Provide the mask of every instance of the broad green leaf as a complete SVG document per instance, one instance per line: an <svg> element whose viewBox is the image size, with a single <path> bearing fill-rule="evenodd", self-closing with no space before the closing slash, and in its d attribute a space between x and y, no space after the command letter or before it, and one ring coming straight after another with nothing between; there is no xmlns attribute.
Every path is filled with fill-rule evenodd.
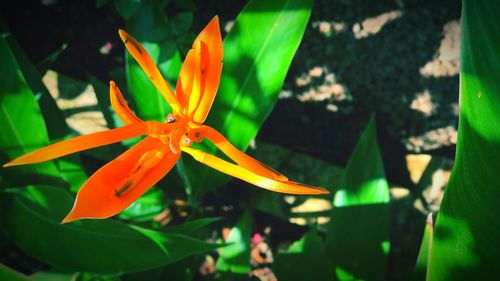
<svg viewBox="0 0 500 281"><path fill-rule="evenodd" d="M412 281L422 281L427 280L427 276L429 261L430 261L429 257L432 247L433 225L432 216L432 212L428 216L424 231L420 248L416 263L413 274Z"/></svg>
<svg viewBox="0 0 500 281"><path fill-rule="evenodd" d="M251 218L250 214L247 210L241 217L235 226L231 230L225 242L229 244L219 250L219 258L216 265L217 270L223 272L230 272L238 274L243 274L248 273L250 269L251 223Z"/></svg>
<svg viewBox="0 0 500 281"><path fill-rule="evenodd" d="M349 159L347 166L339 183L339 189L335 195L328 228L327 241L327 253L334 263L336 276L340 280L385 280L387 269L387 257L389 250L389 191L387 181L385 177L384 168L377 141L375 118L372 116L354 149Z"/></svg>
<svg viewBox="0 0 500 281"><path fill-rule="evenodd" d="M428 280L497 280L500 270L500 230L498 223L500 216L500 186L499 182L500 168L500 85L499 81L500 69L500 2L493 0L482 1L464 0L462 12L460 95L460 109L456 159L437 219L433 239Z"/></svg>
<svg viewBox="0 0 500 281"><path fill-rule="evenodd" d="M251 140L255 138L262 124L268 116L276 103L278 96L289 67L302 38L310 16L313 0L278 0L274 1L258 0L251 0L238 16L230 32L224 40L224 55L222 76L217 96L205 123L217 129L224 135L237 147L242 150L246 150ZM227 182L230 178L204 165L196 164L190 164L186 165L188 174L196 192L201 194L214 189ZM214 154L215 150L212 146L206 150Z"/></svg>
<svg viewBox="0 0 500 281"><path fill-rule="evenodd" d="M35 279L33 279L19 272L18 272L11 268L1 263L0 264L0 280L13 281L38 281Z"/></svg>
<svg viewBox="0 0 500 281"><path fill-rule="evenodd" d="M279 252L273 265L273 270L279 280L295 281L308 280L314 275L314 280L323 281L329 281L333 280L334 272L329 260L325 252L325 247L324 242L314 229L312 229L303 236L300 240L293 243L286 253L280 253Z"/></svg>
<svg viewBox="0 0 500 281"><path fill-rule="evenodd" d="M192 255L201 253L216 248L218 245L211 244L183 235L165 233L111 220L86 220L78 221L68 224L60 224L61 219L65 216L70 209L74 200L64 189L47 187L29 187L21 189L12 189L4 193L0 202L2 211L0 218L1 228L9 239L24 251L42 262L62 269L98 273L120 273L142 271L172 263Z"/></svg>
<svg viewBox="0 0 500 281"><path fill-rule="evenodd" d="M339 207L383 203L389 203L389 187L385 175L383 163L377 140L375 118L372 114L367 126L361 136L349 159L344 173L339 182L339 189L336 193L333 202L334 206Z"/></svg>
<svg viewBox="0 0 500 281"><path fill-rule="evenodd" d="M0 135L0 148L2 152L1 158L2 164L9 160L48 144L49 142L46 129L42 115L33 93L29 86L20 69L13 52L5 38L0 35L0 61L2 61L0 68L0 127L3 131ZM7 177L20 172L26 173L28 171L37 173L48 176L59 177L57 168L54 162L47 162L40 164L21 168L17 167L5 169L1 169L1 173Z"/></svg>

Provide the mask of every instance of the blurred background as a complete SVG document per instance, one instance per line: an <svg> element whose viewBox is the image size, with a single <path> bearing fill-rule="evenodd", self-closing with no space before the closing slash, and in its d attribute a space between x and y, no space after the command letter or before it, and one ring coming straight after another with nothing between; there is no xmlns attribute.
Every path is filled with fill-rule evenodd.
<svg viewBox="0 0 500 281"><path fill-rule="evenodd" d="M373 113L376 118L376 132L391 198L389 267L386 280L407 280L409 268L418 252L426 215L437 211L453 164L458 124L459 63L460 49L460 0L316 0L302 40L287 74L276 105L247 151L263 162L281 171L298 181L335 188L354 148ZM38 1L14 1L0 11L0 16L31 62L43 70L43 82L65 115L67 124L75 132L85 134L105 129L109 122L100 110L96 80L105 85L112 79L126 86L124 47L118 35L118 29L127 26L131 34L139 39L144 35L134 33L134 29L142 23L135 22L129 5L141 5L140 1L80 1L42 0ZM320 234L329 220L328 213L332 207L331 198L301 198L294 196L267 196L265 200L256 194L255 204L253 240L253 278L260 280L276 280L272 270L258 263L267 264L266 257L276 255L282 244L299 239L311 225L319 225ZM223 37L231 30L235 20L248 1L196 1L170 0L162 11L153 10L152 22L156 13L162 13L179 28L173 32L182 59L196 35L215 14L219 16ZM255 191L234 191L235 181L204 197L204 206L216 205L214 214L229 217L228 221L218 226L220 231L228 231L245 208L236 203ZM45 265L24 254L11 243L2 249L0 261L26 274L45 269ZM215 269L213 263L204 259L199 268L197 279L209 278ZM166 223L182 221L182 202L170 205L172 214ZM274 204L284 204L292 212L285 219L277 212Z"/></svg>

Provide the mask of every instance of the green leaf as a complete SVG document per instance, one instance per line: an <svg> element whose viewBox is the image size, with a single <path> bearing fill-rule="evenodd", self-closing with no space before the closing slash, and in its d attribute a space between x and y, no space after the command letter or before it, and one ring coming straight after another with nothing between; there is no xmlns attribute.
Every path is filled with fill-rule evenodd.
<svg viewBox="0 0 500 281"><path fill-rule="evenodd" d="M328 227L327 243L326 247L329 256L334 262L336 276L340 280L351 280L355 279L372 280L385 280L387 269L387 257L389 250L389 225L390 221L389 212L389 192L388 185L384 172L384 168L377 141L375 122L373 115L351 155L343 175L339 183L339 189L336 193Z"/></svg>
<svg viewBox="0 0 500 281"><path fill-rule="evenodd" d="M192 255L214 249L218 245L211 244L183 235L165 233L111 220L86 220L78 221L68 224L60 224L61 219L65 216L72 206L74 199L63 189L44 186L46 187L30 187L22 189L12 189L5 193L0 202L2 211L0 217L1 229L5 232L7 237L28 254L45 263L62 269L98 273L118 273L142 271L161 266L177 261Z"/></svg>
<svg viewBox="0 0 500 281"><path fill-rule="evenodd" d="M278 253L276 260L273 265L273 270L279 280L295 281L308 280L314 275L314 280L323 281L330 281L334 275L333 269L324 250L325 248L324 242L314 229L312 229L303 236L300 240L293 243L286 253Z"/></svg>
<svg viewBox="0 0 500 281"><path fill-rule="evenodd" d="M28 85L32 91L40 107L47 129L49 137L53 140L65 137L70 134L70 130L66 123L63 115L57 106L55 101L50 94L42 81L42 77L36 67L31 62L12 35L6 36L6 39L8 44Z"/></svg>
<svg viewBox="0 0 500 281"><path fill-rule="evenodd" d="M170 226L164 229L166 232L173 233L180 233L188 235L192 234L196 231L210 224L220 221L221 218L214 217L210 217L208 218L203 218L190 221L183 223L184 224Z"/></svg>
<svg viewBox="0 0 500 281"><path fill-rule="evenodd" d="M339 183L339 189L336 193L333 202L334 206L339 207L383 203L389 203L389 187L385 175L383 163L377 140L375 118L373 114L360 139L352 152L343 175Z"/></svg>
<svg viewBox="0 0 500 281"><path fill-rule="evenodd" d="M235 226L231 230L228 237L225 242L230 245L224 247L219 250L220 255L216 265L217 271L230 272L238 274L242 274L250 272L250 268L251 224L251 218L250 214L247 210L241 217Z"/></svg>
<svg viewBox="0 0 500 281"><path fill-rule="evenodd" d="M159 12L161 4L145 2L141 5L136 15L128 20L126 24L129 33L137 39L144 47L158 66L160 71L168 82L175 87L176 81L182 65L181 57L176 45L175 39L171 33L164 13ZM171 112L170 106L166 102L140 67L126 50L126 72L129 94L133 99L137 107L138 116L146 120L155 120L164 122L167 114Z"/></svg>
<svg viewBox="0 0 500 281"><path fill-rule="evenodd" d="M224 135L239 149L246 150L251 140L255 138L261 126L272 110L277 100L279 92L295 53L301 41L310 16L313 0L278 0L274 1L254 0L249 2L237 18L230 32L224 40L224 65L218 93L211 110L206 123L218 130ZM187 171L196 192L202 194L219 187L231 178L206 166L198 164L190 164ZM212 146L205 149L213 154L216 149Z"/></svg>
<svg viewBox="0 0 500 281"><path fill-rule="evenodd" d="M13 269L8 267L1 263L0 264L0 280L17 281L37 281L21 273L16 271Z"/></svg>
<svg viewBox="0 0 500 281"><path fill-rule="evenodd" d="M188 32L192 25L193 19L193 13L191 12L180 12L173 17L170 25L175 36L179 36L183 34Z"/></svg>
<svg viewBox="0 0 500 281"><path fill-rule="evenodd" d="M151 221L156 216L162 212L167 206L163 190L156 188L148 190L148 192L140 197L131 205L119 214L120 217L129 220L137 222ZM186 234L185 232L180 234Z"/></svg>
<svg viewBox="0 0 500 281"><path fill-rule="evenodd" d="M100 110L103 114L104 118L106 121L107 127L111 129L116 128L123 124L123 122L120 122L119 118L113 110L111 106L109 91L109 86L105 84L98 79L94 76L88 75L89 82L91 83L94 89L96 97L98 101L98 105Z"/></svg>
<svg viewBox="0 0 500 281"><path fill-rule="evenodd" d="M15 57L4 36L0 36L0 61L2 61L0 68L0 127L3 131L0 135L0 148L2 151L1 160L4 164L8 159L12 159L30 151L48 144L49 142L45 125L40 109L35 99L34 95L20 69ZM20 172L26 173L26 171L35 172L44 175L59 178L57 167L54 162L48 162L30 166L29 167L1 169L1 173L7 177Z"/></svg>
<svg viewBox="0 0 500 281"><path fill-rule="evenodd" d="M416 263L413 274L412 281L423 281L427 280L427 276L429 261L430 261L429 257L432 247L433 225L432 214L431 212L428 216L424 231L420 248Z"/></svg>
<svg viewBox="0 0 500 281"><path fill-rule="evenodd" d="M499 81L500 65L500 2L492 0L486 1L463 0L462 23L460 90L460 110L456 159L437 219L433 239L428 280L489 280L498 279L500 259L500 229L497 224L500 214L500 187L499 183L500 165L500 85Z"/></svg>
<svg viewBox="0 0 500 281"><path fill-rule="evenodd" d="M141 4L141 0L115 0L115 7L117 11L124 19L128 19L132 17L138 10L139 9Z"/></svg>
<svg viewBox="0 0 500 281"><path fill-rule="evenodd" d="M78 278L78 273L60 272L44 271L46 272L37 272L29 276L33 279L37 281L71 281L76 280L77 276Z"/></svg>

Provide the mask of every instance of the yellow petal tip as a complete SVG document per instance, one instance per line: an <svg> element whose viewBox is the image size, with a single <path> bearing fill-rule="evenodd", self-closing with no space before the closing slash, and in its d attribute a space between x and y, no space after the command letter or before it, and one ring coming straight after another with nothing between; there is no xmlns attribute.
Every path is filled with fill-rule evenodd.
<svg viewBox="0 0 500 281"><path fill-rule="evenodd" d="M119 35L122 41L125 42L127 38L128 35L129 34L122 29L119 29Z"/></svg>

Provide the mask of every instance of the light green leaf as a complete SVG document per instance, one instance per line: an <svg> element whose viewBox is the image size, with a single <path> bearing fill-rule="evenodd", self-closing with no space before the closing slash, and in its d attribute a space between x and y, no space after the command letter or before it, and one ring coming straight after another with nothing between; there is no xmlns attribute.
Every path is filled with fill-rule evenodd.
<svg viewBox="0 0 500 281"><path fill-rule="evenodd" d="M216 265L218 271L240 274L248 273L250 269L251 223L250 213L247 210L241 217L236 225L231 230L228 237L225 242L230 245L224 247L219 250L220 255Z"/></svg>
<svg viewBox="0 0 500 281"><path fill-rule="evenodd" d="M2 210L0 217L1 228L9 239L24 251L42 262L62 269L98 273L118 273L142 271L162 266L205 251L215 249L218 245L211 244L180 234L171 234L143 228L110 220L82 220L67 224L60 224L61 219L65 216L70 209L74 200L64 189L47 187L31 187L20 189L11 189L4 193L0 201L0 206ZM32 238L36 233L36 239Z"/></svg>
<svg viewBox="0 0 500 281"><path fill-rule="evenodd" d="M41 112L34 95L20 69L15 56L6 39L2 36L0 36L0 70L0 127L3 131L0 135L0 147L2 151L1 159L2 164L14 158L48 144L49 142L45 125ZM28 171L52 177L59 178L58 170L54 162L48 162L28 167L2 169L1 173L7 177L21 172L25 173Z"/></svg>
<svg viewBox="0 0 500 281"><path fill-rule="evenodd" d="M464 0L462 12L460 95L460 110L456 158L449 183L446 189L441 207L437 217L433 239L428 280L490 280L497 279L500 271L500 230L498 223L500 216L500 186L499 182L500 168L500 85L499 81L500 69L500 2L493 0L482 1Z"/></svg>
<svg viewBox="0 0 500 281"><path fill-rule="evenodd" d="M376 131L375 117L372 115L365 130L362 134L348 161L345 171L339 183L339 189L336 193L333 202L334 206L339 207L383 203L389 203L389 187L385 175L383 163L377 140Z"/></svg>

